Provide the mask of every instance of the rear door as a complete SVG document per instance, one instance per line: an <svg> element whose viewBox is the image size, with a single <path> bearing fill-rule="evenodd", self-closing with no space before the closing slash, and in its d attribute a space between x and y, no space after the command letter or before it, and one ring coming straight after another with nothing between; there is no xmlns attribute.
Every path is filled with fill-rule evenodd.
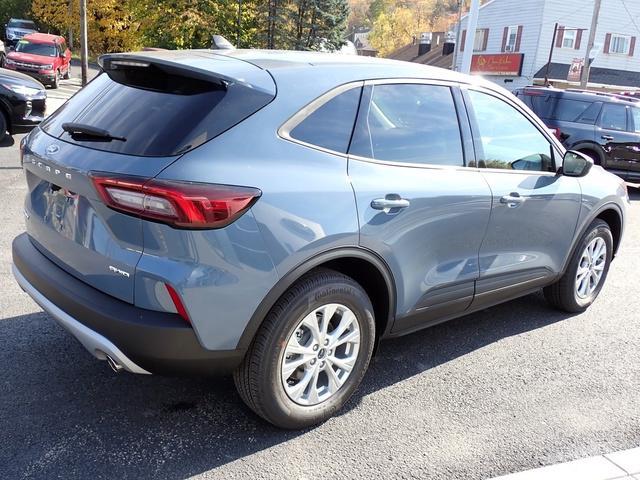
<svg viewBox="0 0 640 480"><path fill-rule="evenodd" d="M527 292L552 281L561 271L573 240L581 204L581 189L577 179L556 174L555 159L561 155L546 130L506 98L488 90L469 88L464 94L473 130L476 154L481 173L491 188L493 196L490 221L479 254L479 279L476 285L474 308L492 304Z"/></svg>
<svg viewBox="0 0 640 480"><path fill-rule="evenodd" d="M600 114L596 131L596 139L602 146L607 156L606 167L618 171L626 171L630 169L630 164L636 153L632 150L637 146L638 135L632 132L633 129L631 115L629 111L630 107L624 104L616 103L605 103Z"/></svg>
<svg viewBox="0 0 640 480"><path fill-rule="evenodd" d="M395 277L397 292L397 313L393 332L412 330L463 312L472 302L475 280L479 277L478 250L489 219L491 196L487 183L475 168L465 166L472 157L469 130L468 123L459 124L458 113L461 103L457 87L444 84L416 83L400 83L377 81L366 83L349 152L349 175L355 191L360 228L360 245L379 253L390 267Z"/></svg>
<svg viewBox="0 0 640 480"><path fill-rule="evenodd" d="M91 179L95 175L113 177L124 183L129 176L143 181L154 177L186 152L211 139L273 100L275 88L270 92L258 87L223 81L216 74L185 68L178 64L155 66L152 59L129 59L112 71L100 74L29 136L23 161L28 185L25 213L28 233L38 248L63 269L96 288L122 300L133 303L135 269L144 247L142 221L137 217L112 210L102 200ZM243 68L260 71L274 85L267 73L243 62L236 69L239 74ZM215 158L210 166L215 169Z"/></svg>

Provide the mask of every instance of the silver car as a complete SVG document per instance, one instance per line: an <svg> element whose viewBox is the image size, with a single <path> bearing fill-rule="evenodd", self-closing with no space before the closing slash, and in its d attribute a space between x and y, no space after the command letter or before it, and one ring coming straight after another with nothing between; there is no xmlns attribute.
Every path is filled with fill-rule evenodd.
<svg viewBox="0 0 640 480"><path fill-rule="evenodd" d="M415 64L370 58L296 52L203 50L106 55L101 58L103 72L28 136L21 149L28 190L25 206L26 231L13 242L14 275L23 289L99 359L106 360L114 370L138 373L233 373L241 398L258 414L279 427L299 428L321 422L336 413L359 386L379 340L405 334L543 289L551 305L570 313L586 310L599 295L623 235L628 199L625 184L578 153L568 152L521 102L500 87L477 78Z"/></svg>

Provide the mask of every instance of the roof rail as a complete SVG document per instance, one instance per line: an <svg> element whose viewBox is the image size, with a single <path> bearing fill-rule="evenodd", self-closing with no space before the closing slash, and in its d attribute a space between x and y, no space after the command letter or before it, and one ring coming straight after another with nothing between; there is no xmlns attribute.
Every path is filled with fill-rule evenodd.
<svg viewBox="0 0 640 480"><path fill-rule="evenodd" d="M640 99L617 93L597 91L584 89L571 88L564 90L568 92L584 93L613 98L634 103L640 102Z"/></svg>

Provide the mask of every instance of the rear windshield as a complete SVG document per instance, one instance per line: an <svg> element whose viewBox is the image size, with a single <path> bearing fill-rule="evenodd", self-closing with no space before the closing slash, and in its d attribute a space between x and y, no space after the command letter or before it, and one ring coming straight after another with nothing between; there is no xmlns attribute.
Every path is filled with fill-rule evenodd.
<svg viewBox="0 0 640 480"><path fill-rule="evenodd" d="M36 55L54 57L56 56L56 49L55 45L51 44L39 43L33 43L26 40L22 40L17 43L16 50L17 52L26 53Z"/></svg>
<svg viewBox="0 0 640 480"><path fill-rule="evenodd" d="M12 19L14 20L10 20L7 26L11 28L18 28L32 30L36 30L35 25L32 21L18 20Z"/></svg>
<svg viewBox="0 0 640 480"><path fill-rule="evenodd" d="M41 125L47 133L65 141L96 149L117 153L140 156L168 156L182 154L202 144L235 125L273 100L273 95L240 84L198 80L181 76L169 75L152 69L148 73L128 75L119 73L112 78L105 73L99 75ZM62 128L64 123L74 123L105 130L111 136L112 140L68 133Z"/></svg>

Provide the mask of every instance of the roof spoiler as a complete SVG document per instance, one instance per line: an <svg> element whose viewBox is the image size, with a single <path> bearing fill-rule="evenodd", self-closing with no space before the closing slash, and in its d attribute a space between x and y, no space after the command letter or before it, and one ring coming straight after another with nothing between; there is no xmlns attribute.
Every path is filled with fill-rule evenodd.
<svg viewBox="0 0 640 480"><path fill-rule="evenodd" d="M141 72L145 69L151 69L158 70L168 75L186 78L214 84L226 89L231 84L253 89L275 96L276 88L270 75L265 71L250 63L237 59L215 54L209 50L209 56L197 51L167 51L150 51L131 53L106 54L99 57L98 62L101 68L107 73Z"/></svg>

